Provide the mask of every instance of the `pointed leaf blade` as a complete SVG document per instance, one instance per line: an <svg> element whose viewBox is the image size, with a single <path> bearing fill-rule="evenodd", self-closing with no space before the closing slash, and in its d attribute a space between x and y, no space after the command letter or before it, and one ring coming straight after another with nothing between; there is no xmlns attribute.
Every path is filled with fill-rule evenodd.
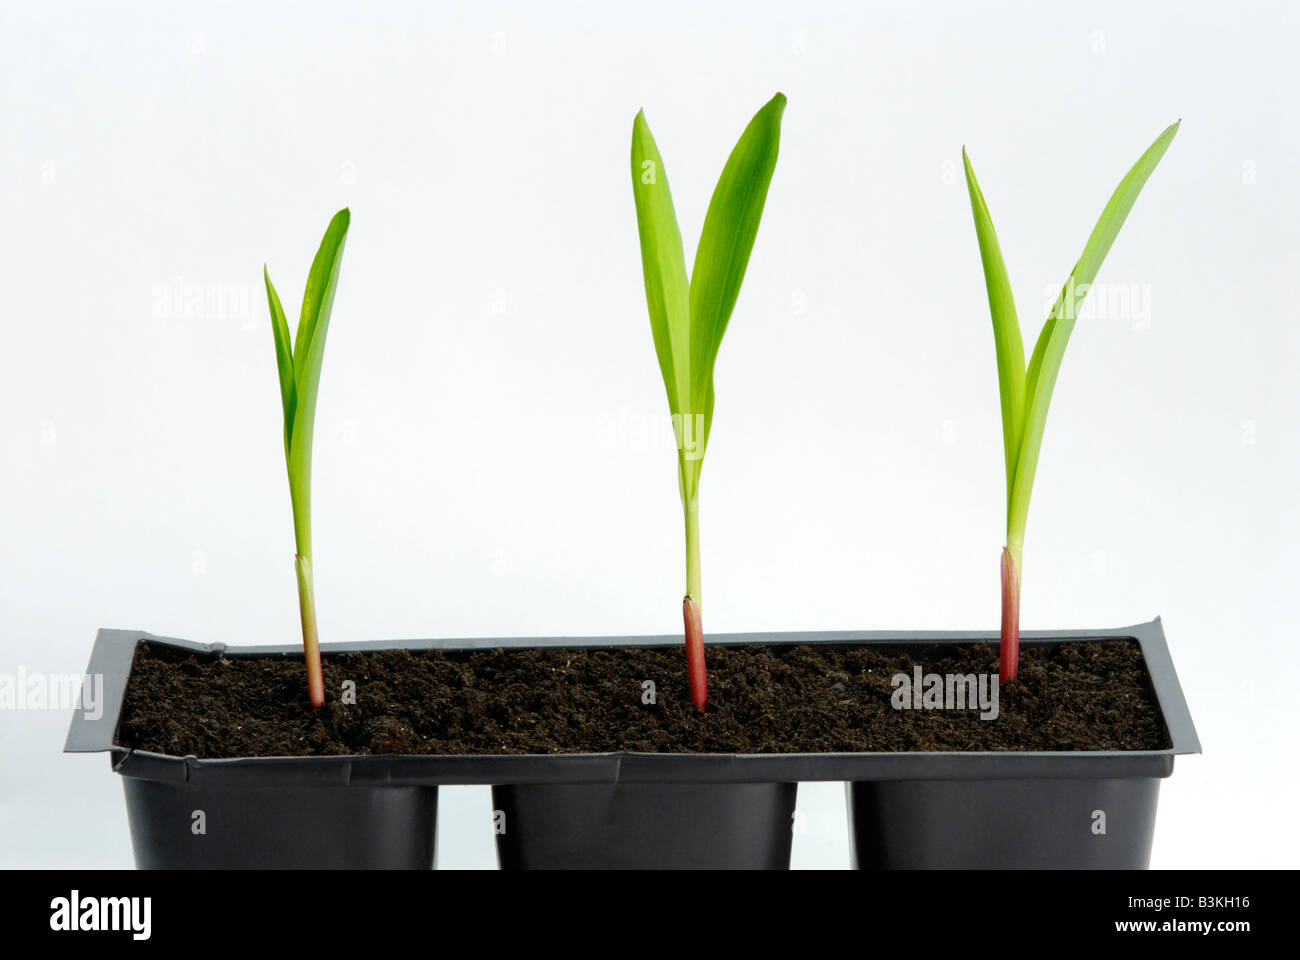
<svg viewBox="0 0 1300 960"><path fill-rule="evenodd" d="M269 277L269 271L264 264L264 279L272 323L279 379L281 387L286 461L289 454L297 395L291 341L286 318L278 295Z"/></svg>
<svg viewBox="0 0 1300 960"><path fill-rule="evenodd" d="M327 323L332 304L339 260L350 222L350 212L345 207L332 218L312 263L305 290L294 344L295 374L300 390L309 353L307 348L315 338L317 327L323 316Z"/></svg>
<svg viewBox="0 0 1300 960"><path fill-rule="evenodd" d="M1064 334L1068 340L1077 312L1103 262L1142 189L1170 145L1180 126L1179 120L1165 130L1134 165L1113 193L1086 244L1083 252L1058 296L1040 334L1029 369L1026 393L1027 401L1035 395L1043 356L1054 335L1059 320L1068 320L1069 327Z"/></svg>
<svg viewBox="0 0 1300 960"><path fill-rule="evenodd" d="M778 156L781 122L787 98L778 92L751 120L727 160L710 202L690 279L691 370L691 413L704 416L701 457L706 446L712 418L713 371L719 347L738 297L756 237Z"/></svg>
<svg viewBox="0 0 1300 960"><path fill-rule="evenodd" d="M1025 365L1023 344L1010 283L1005 264L987 206L967 153L963 147L963 161L985 278L988 299L994 330L1003 430L1008 512L1016 480L1016 472L1022 440L1025 409Z"/></svg>
<svg viewBox="0 0 1300 960"><path fill-rule="evenodd" d="M345 208L332 219L313 263L304 299L304 305L294 349L295 378L297 395L288 466L300 554L310 558L310 477L315 411L325 343L350 219L349 211ZM304 327L311 331L304 339Z"/></svg>
<svg viewBox="0 0 1300 960"><path fill-rule="evenodd" d="M1147 181L1163 157L1179 128L1180 120L1167 128L1134 164L1113 193L1045 324L1035 348L1027 378L1027 405L1024 435L1016 471L1016 484L1009 517L1009 529L1016 529L1022 537L1051 398L1066 348L1075 323L1078 305L1082 302L1113 243Z"/></svg>
<svg viewBox="0 0 1300 960"><path fill-rule="evenodd" d="M670 412L678 416L688 398L690 362L690 332L689 290L682 243L664 163L642 111L634 119L631 149L631 172L640 243L645 289L656 353L668 396Z"/></svg>

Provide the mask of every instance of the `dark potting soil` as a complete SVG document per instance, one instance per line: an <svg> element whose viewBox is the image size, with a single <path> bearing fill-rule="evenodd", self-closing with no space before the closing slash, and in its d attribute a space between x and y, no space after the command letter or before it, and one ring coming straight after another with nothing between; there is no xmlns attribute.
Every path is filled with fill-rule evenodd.
<svg viewBox="0 0 1300 960"><path fill-rule="evenodd" d="M708 647L709 697L704 717L689 701L682 648L533 649L466 651L380 651L326 655L323 668L328 702L316 711L308 706L302 659L203 655L143 644L137 649L116 741L125 747L205 758L272 755L578 753L607 751L761 753L815 752L1152 750L1170 745L1138 643L1127 641L1070 642L1050 647L1022 647L1018 679L1001 687L996 720L980 720L979 709L896 709L891 702L898 673L991 674L997 670L997 648L986 644L896 652L872 647L760 646ZM355 703L340 703L346 680L355 683ZM646 703L645 680L654 682L654 703Z"/></svg>

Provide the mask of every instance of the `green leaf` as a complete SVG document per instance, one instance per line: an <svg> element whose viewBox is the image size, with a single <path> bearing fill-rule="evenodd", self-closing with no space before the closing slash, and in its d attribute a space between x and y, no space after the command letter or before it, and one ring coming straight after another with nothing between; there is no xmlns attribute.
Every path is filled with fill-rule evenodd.
<svg viewBox="0 0 1300 960"><path fill-rule="evenodd" d="M677 430L680 491L684 505L694 501L714 406L713 369L719 346L735 304L754 242L777 157L780 123L787 99L779 92L750 122L725 165L708 208L691 279L687 279L682 243L662 158L641 111L634 119L631 166L647 300L657 356Z"/></svg>
<svg viewBox="0 0 1300 960"><path fill-rule="evenodd" d="M280 301L264 266L264 278L272 321L285 424L285 449L298 555L309 559L311 554L310 519L310 477L315 409L325 344L350 217L346 208L335 215L328 226L309 273L296 336L291 348L287 321Z"/></svg>
<svg viewBox="0 0 1300 960"><path fill-rule="evenodd" d="M343 250L350 221L350 212L346 208L335 215L328 228L312 265L304 295L303 307L295 342L294 356L297 397L288 466L300 554L310 558L310 482L315 410L327 331L337 285Z"/></svg>
<svg viewBox="0 0 1300 960"><path fill-rule="evenodd" d="M781 120L788 100L778 92L751 120L728 158L709 204L690 280L691 372L691 413L703 416L703 434L700 438L699 456L703 457L712 420L714 366L719 348L738 296L759 226L778 155Z"/></svg>
<svg viewBox="0 0 1300 960"><path fill-rule="evenodd" d="M304 383L304 372L312 355L312 347L319 331L322 344L332 306L342 249L350 223L350 211L345 208L332 218L311 266L302 303L299 322L294 344L295 378L300 385Z"/></svg>
<svg viewBox="0 0 1300 960"><path fill-rule="evenodd" d="M631 153L631 171L639 234L646 295L656 353L673 415L681 415L683 403L689 402L690 365L690 323L689 290L682 244L664 163L642 111L634 119Z"/></svg>
<svg viewBox="0 0 1300 960"><path fill-rule="evenodd" d="M1023 344L1009 279L994 227L967 153L963 147L962 154L968 188L981 255L994 331L1003 427L1007 498L1009 511L1021 444L1026 402L1025 385L1026 377Z"/></svg>
<svg viewBox="0 0 1300 960"><path fill-rule="evenodd" d="M297 398L291 341L286 318L277 293L269 277L269 272L264 264L264 279L272 322L278 371L281 388L284 428L284 437L286 460L289 454L293 421Z"/></svg>
<svg viewBox="0 0 1300 960"><path fill-rule="evenodd" d="M1119 184L1106 206L1071 274L1075 287L1080 288L1091 284L1143 188L1177 134L1181 120L1167 127L1138 160Z"/></svg>
<svg viewBox="0 0 1300 960"><path fill-rule="evenodd" d="M1104 209L1041 332L1032 357L1027 378L1027 410L1008 517L1008 535L1022 539L1045 426L1052 395L1066 347L1077 316L1077 311L1142 189L1168 148L1179 128L1178 122L1166 129L1144 153L1121 181Z"/></svg>

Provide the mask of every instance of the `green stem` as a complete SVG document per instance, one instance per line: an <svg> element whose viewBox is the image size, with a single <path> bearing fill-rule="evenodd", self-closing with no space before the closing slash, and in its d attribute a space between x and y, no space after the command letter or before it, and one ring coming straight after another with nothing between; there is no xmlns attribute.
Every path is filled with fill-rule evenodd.
<svg viewBox="0 0 1300 960"><path fill-rule="evenodd" d="M692 598L697 604L701 603L700 541L699 536L698 498L694 498L684 503L686 543L686 595Z"/></svg>
<svg viewBox="0 0 1300 960"><path fill-rule="evenodd" d="M1022 570L1023 532L1019 533L1009 531L1007 537L1005 546L1012 556L1017 571Z"/></svg>
<svg viewBox="0 0 1300 960"><path fill-rule="evenodd" d="M318 708L324 704L323 679L318 638L314 597L314 587L310 559L302 554L295 554L295 564L300 602L300 607L308 684L309 698L313 708Z"/></svg>
<svg viewBox="0 0 1300 960"><path fill-rule="evenodd" d="M294 476L290 471L289 482L296 554L307 559L309 566L312 553L310 477L297 483Z"/></svg>

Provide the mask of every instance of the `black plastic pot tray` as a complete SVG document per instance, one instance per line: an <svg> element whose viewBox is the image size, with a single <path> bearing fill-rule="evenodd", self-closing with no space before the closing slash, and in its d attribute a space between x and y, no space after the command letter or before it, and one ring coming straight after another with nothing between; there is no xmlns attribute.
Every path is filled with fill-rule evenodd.
<svg viewBox="0 0 1300 960"><path fill-rule="evenodd" d="M1169 654L1159 618L1147 623L1116 629L1025 632L1023 646L1049 646L1074 640L1130 639L1140 643L1170 738L1170 748L1154 751L809 753L779 754L692 754L619 752L595 754L516 755L371 755L198 759L129 749L116 744L118 722L134 652L141 641L212 655L302 658L299 646L225 647L159 637L137 631L99 630L87 672L103 676L104 709L97 720L74 714L64 752L110 752L113 769L126 777L177 783L240 785L380 785L587 783L755 782L1169 777L1176 755L1200 753L1200 745ZM807 633L720 634L709 638L710 645L786 644L875 645L898 649L998 640L996 632L927 632L831 631ZM323 654L386 649L453 649L680 646L680 636L600 638L530 638L399 641L326 645Z"/></svg>

